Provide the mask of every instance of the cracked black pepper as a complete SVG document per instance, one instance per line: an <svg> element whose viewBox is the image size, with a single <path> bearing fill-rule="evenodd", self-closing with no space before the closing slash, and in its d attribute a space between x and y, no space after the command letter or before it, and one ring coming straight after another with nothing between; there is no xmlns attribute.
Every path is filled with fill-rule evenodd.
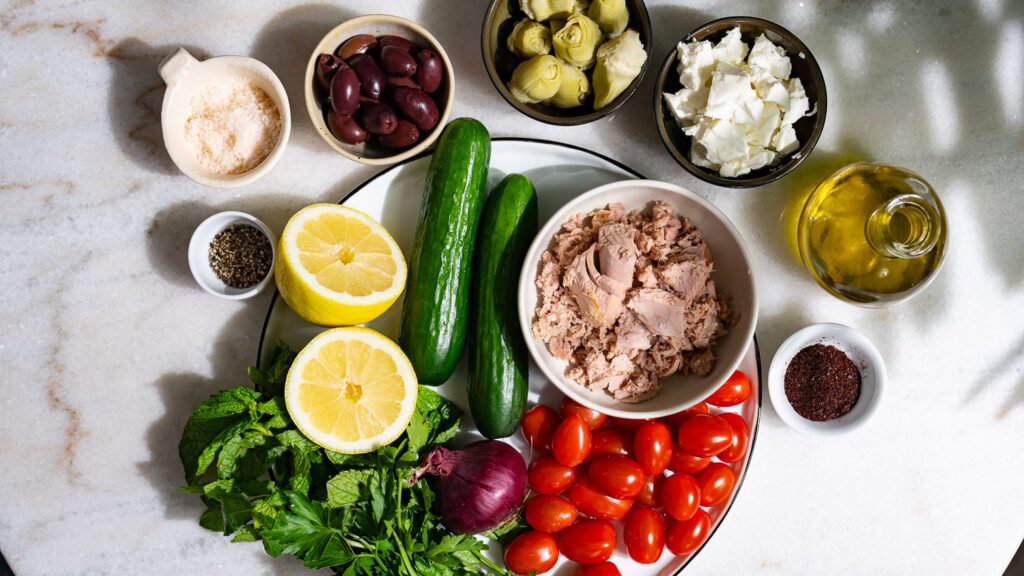
<svg viewBox="0 0 1024 576"><path fill-rule="evenodd" d="M249 288L261 282L270 272L273 256L270 241L262 231L253 226L245 224L232 224L217 234L213 239L209 247L208 256L212 270L227 286L235 288Z"/></svg>

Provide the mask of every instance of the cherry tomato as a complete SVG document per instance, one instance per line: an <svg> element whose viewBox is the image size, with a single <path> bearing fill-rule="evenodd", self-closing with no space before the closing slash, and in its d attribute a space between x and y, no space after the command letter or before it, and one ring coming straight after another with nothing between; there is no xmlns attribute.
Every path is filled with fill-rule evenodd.
<svg viewBox="0 0 1024 576"><path fill-rule="evenodd" d="M637 562L643 564L655 563L660 557L664 547L665 533L664 525L661 515L657 512L648 508L635 508L625 517L623 539L630 557Z"/></svg>
<svg viewBox="0 0 1024 576"><path fill-rule="evenodd" d="M613 554L616 543L615 530L611 523L605 520L584 520L562 531L559 535L559 549L568 559L581 564L597 564L607 561Z"/></svg>
<svg viewBox="0 0 1024 576"><path fill-rule="evenodd" d="M561 416L563 419L572 414L576 414L583 418L591 430L595 430L601 427L606 421L608 417L604 414L592 409L586 407L567 396L563 398L560 409Z"/></svg>
<svg viewBox="0 0 1024 576"><path fill-rule="evenodd" d="M611 562L601 562L603 563L583 566L576 576L621 576L621 573L615 564Z"/></svg>
<svg viewBox="0 0 1024 576"><path fill-rule="evenodd" d="M725 450L730 444L732 440L732 428L727 421L716 415L695 414L685 419L680 423L678 433L678 448L689 454L704 457L711 457Z"/></svg>
<svg viewBox="0 0 1024 576"><path fill-rule="evenodd" d="M632 447L633 440L632 436L629 432L615 428L603 428L592 432L592 443L591 458L595 458L603 455L613 455L630 456Z"/></svg>
<svg viewBox="0 0 1024 576"><path fill-rule="evenodd" d="M723 413L718 416L728 421L733 431L732 440L729 446L725 450L718 454L718 458L724 462L732 463L737 462L745 456L749 439L749 430L742 416L734 413Z"/></svg>
<svg viewBox="0 0 1024 576"><path fill-rule="evenodd" d="M521 426L523 434L526 440L535 451L542 453L550 452L552 436L559 423L558 414L551 408L542 404L538 404L526 412L522 419Z"/></svg>
<svg viewBox="0 0 1024 576"><path fill-rule="evenodd" d="M665 475L660 475L646 476L641 490L634 499L637 504L651 508L657 508L662 506L662 491Z"/></svg>
<svg viewBox="0 0 1024 576"><path fill-rule="evenodd" d="M638 463L626 457L615 455L607 455L591 461L588 472L588 477L596 487L604 493L615 498L633 498L639 493L642 487L644 476L644 472Z"/></svg>
<svg viewBox="0 0 1024 576"><path fill-rule="evenodd" d="M577 472L574 468L561 465L552 457L542 457L531 464L528 474L529 485L533 490L542 494L557 494L562 492L576 481Z"/></svg>
<svg viewBox="0 0 1024 576"><path fill-rule="evenodd" d="M505 550L504 559L506 567L515 574L528 574L532 572L539 574L549 571L557 562L559 555L559 550L556 541L550 534L534 531L530 531L519 536L509 544Z"/></svg>
<svg viewBox="0 0 1024 576"><path fill-rule="evenodd" d="M690 455L685 453L677 446L673 453L668 469L674 472L693 474L702 470L710 464L710 458Z"/></svg>
<svg viewBox="0 0 1024 576"><path fill-rule="evenodd" d="M711 464L704 470L696 475L696 480L700 490L700 506L715 506L725 501L732 492L735 482L735 475L728 465L716 462Z"/></svg>
<svg viewBox="0 0 1024 576"><path fill-rule="evenodd" d="M653 420L647 419L630 419L611 416L608 421L611 426L628 432L634 432L642 426L649 423L653 422Z"/></svg>
<svg viewBox="0 0 1024 576"><path fill-rule="evenodd" d="M565 496L577 510L592 517L604 520L618 520L623 518L634 504L632 499L618 499L602 493L587 477L581 476L574 485L565 492Z"/></svg>
<svg viewBox="0 0 1024 576"><path fill-rule="evenodd" d="M751 393L751 387L749 379L743 372L736 370L723 385L704 401L709 404L720 407L728 407L737 405L748 399Z"/></svg>
<svg viewBox="0 0 1024 576"><path fill-rule="evenodd" d="M572 414L563 420L554 431L551 442L552 452L556 460L563 465L574 467L585 461L590 455L592 444L592 437L590 429L582 417L576 414Z"/></svg>
<svg viewBox="0 0 1024 576"><path fill-rule="evenodd" d="M573 524L576 519L577 511L571 504L558 496L546 495L542 494L534 497L528 501L525 507L525 518L528 524L534 529L542 532L551 533L557 532Z"/></svg>
<svg viewBox="0 0 1024 576"><path fill-rule="evenodd" d="M667 426L660 423L650 423L644 425L637 430L634 440L634 455L644 472L648 475L655 475L663 473L671 461L673 449L672 435Z"/></svg>
<svg viewBox="0 0 1024 576"><path fill-rule="evenodd" d="M662 490L662 497L666 513L676 520L689 520L700 507L701 494L699 486L696 480L688 474L678 473L666 478Z"/></svg>
<svg viewBox="0 0 1024 576"><path fill-rule="evenodd" d="M694 414L709 414L710 410L706 402L701 402L696 405L671 415L660 418L659 421L670 426L678 426L679 423L688 416Z"/></svg>
<svg viewBox="0 0 1024 576"><path fill-rule="evenodd" d="M669 520L666 531L666 546L674 555L683 556L690 554L698 549L703 544L707 537L710 529L710 516L702 509L698 509L697 513L689 520L683 521Z"/></svg>

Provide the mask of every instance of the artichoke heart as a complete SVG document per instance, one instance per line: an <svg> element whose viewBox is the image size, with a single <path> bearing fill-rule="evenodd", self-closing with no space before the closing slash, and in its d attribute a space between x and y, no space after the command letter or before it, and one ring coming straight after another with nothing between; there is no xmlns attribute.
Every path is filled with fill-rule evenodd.
<svg viewBox="0 0 1024 576"><path fill-rule="evenodd" d="M590 92L590 83L584 72L575 66L559 59L561 70L561 79L559 87L555 95L546 102L556 108L573 108L583 105Z"/></svg>
<svg viewBox="0 0 1024 576"><path fill-rule="evenodd" d="M509 87L512 94L516 99L524 103L537 103L547 100L552 97L558 92L561 82L561 73L562 69L557 58L546 54L533 57L524 61L518 65L513 73Z"/></svg>
<svg viewBox="0 0 1024 576"><path fill-rule="evenodd" d="M523 59L528 59L540 55L550 53L552 48L551 39L551 32L547 26L528 19L524 19L516 23L507 41L508 49Z"/></svg>
<svg viewBox="0 0 1024 576"><path fill-rule="evenodd" d="M619 96L640 73L646 60L647 55L636 31L631 29L604 44L597 50L597 62L592 79L595 96L594 109L600 109L606 106Z"/></svg>
<svg viewBox="0 0 1024 576"><path fill-rule="evenodd" d="M538 22L543 22L553 17L560 18L567 18L576 8L577 0L519 0L520 7L527 17Z"/></svg>
<svg viewBox="0 0 1024 576"><path fill-rule="evenodd" d="M574 14L568 18L565 25L553 35L552 39L555 55L569 63L583 70L593 67L597 48L603 39L603 35L598 24L583 14Z"/></svg>
<svg viewBox="0 0 1024 576"><path fill-rule="evenodd" d="M593 0L589 6L588 15L593 20L598 23L602 31L610 36L618 36L623 32L628 24L629 18L629 14L625 0Z"/></svg>

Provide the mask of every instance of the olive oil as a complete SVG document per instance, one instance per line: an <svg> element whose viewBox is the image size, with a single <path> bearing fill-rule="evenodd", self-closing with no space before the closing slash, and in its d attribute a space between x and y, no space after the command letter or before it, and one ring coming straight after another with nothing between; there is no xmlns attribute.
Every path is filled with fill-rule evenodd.
<svg viewBox="0 0 1024 576"><path fill-rule="evenodd" d="M802 259L816 279L826 290L843 299L865 305L883 305L902 301L925 287L940 266L945 249L947 224L942 206L932 187L916 173L902 168L876 163L856 163L841 169L820 183L806 202L799 222L798 241Z"/></svg>

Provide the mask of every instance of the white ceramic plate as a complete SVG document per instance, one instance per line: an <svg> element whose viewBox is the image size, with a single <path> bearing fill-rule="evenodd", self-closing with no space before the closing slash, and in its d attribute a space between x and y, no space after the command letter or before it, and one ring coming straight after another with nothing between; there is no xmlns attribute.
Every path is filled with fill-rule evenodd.
<svg viewBox="0 0 1024 576"><path fill-rule="evenodd" d="M640 174L614 161L584 149L547 141L497 138L493 142L489 181L494 184L507 174L517 172L529 177L537 189L541 222L545 221L571 199L594 187L628 178L643 178ZM380 221L391 233L408 258L413 243L424 182L430 158L429 152L393 166L372 177L350 193L341 203L361 210ZM712 521L711 537L729 509L742 483L756 439L759 420L761 397L760 361L756 341L752 341L737 368L749 375L753 390L750 398L742 404L729 410L742 414L751 433L747 456L739 462L731 465L737 477L737 486L727 502L708 510ZM298 318L276 294L268 312L260 342L257 363L268 357L275 344L282 340L297 351L324 328L309 324ZM638 576L651 575L666 576L678 573L700 550L686 557L676 557L666 550L657 563L643 566L630 560L622 542L621 521L617 523L618 544L613 560L623 574ZM463 409L462 430L454 442L462 444L481 439L469 414L465 389L467 364L463 361L450 380L436 390ZM557 409L562 397L560 390L547 379L532 361L529 373L529 404L544 403ZM397 338L401 309L401 300L380 317L367 325L392 338ZM549 575L568 576L576 574L577 566L563 557ZM504 440L521 451L529 463L530 451L520 432ZM501 547L493 544L488 555L500 562Z"/></svg>

